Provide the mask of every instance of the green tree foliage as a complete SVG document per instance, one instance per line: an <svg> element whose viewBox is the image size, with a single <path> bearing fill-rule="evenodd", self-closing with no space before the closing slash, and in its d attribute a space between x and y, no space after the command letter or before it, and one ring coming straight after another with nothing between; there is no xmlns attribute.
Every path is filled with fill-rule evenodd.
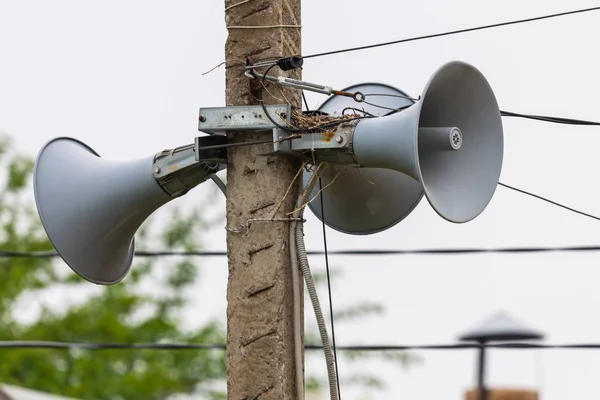
<svg viewBox="0 0 600 400"><path fill-rule="evenodd" d="M184 292L197 282L198 264L187 258L152 259L138 258L128 277L117 285L106 287L92 285L65 268L59 260L24 258L4 259L0 260L0 340L36 340L82 342L179 342L224 343L223 323L211 322L196 330L185 332L181 330L180 312L186 301ZM21 349L0 350L0 382L22 386L81 399L166 399L175 394L195 393L205 398L222 398L222 384L225 374L225 354L221 351L185 351L122 350L78 351ZM32 161L28 158L11 154L9 141L3 140L0 144L1 168L8 171L0 196L0 250L36 251L53 249L40 223L31 198ZM203 223L196 212L185 213L175 210L169 215L166 229L158 231L147 224L136 238L138 248L156 247L177 250L198 250L199 231ZM61 307L45 307L53 295L62 291L83 292L84 301ZM152 292L141 289L152 287Z"/></svg>

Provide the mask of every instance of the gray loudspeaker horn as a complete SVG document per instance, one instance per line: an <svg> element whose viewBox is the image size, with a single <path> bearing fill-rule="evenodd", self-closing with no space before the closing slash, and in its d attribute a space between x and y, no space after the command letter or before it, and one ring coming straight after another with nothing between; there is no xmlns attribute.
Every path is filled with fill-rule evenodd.
<svg viewBox="0 0 600 400"><path fill-rule="evenodd" d="M370 234L382 231L398 223L411 213L423 197L423 190L421 184L405 174L393 170L380 168L358 168L340 165L330 165L321 176L322 186L327 188L308 205L311 211L322 221L321 202L322 197L326 225L341 232L351 234ZM372 94L368 99L369 103L360 104L347 97L335 95L328 98L317 110L339 116L347 108L357 108L356 114L364 112L374 115L380 116L397 109L409 106L415 103L407 94L394 87L379 83L364 83L345 88L344 91ZM311 172L305 172L303 178L305 186L312 175ZM318 187L313 194L317 194Z"/></svg>
<svg viewBox="0 0 600 400"><path fill-rule="evenodd" d="M34 189L36 205L45 231L62 259L78 274L85 279L94 283L108 285L121 281L129 271L134 254L134 235L143 222L157 209L174 198L186 193L191 188L204 180L217 169L207 168L205 164L190 162L186 165L182 158L187 152L193 155L193 148L182 151L176 149L134 161L126 162L104 161L94 150L76 139L62 137L51 140L44 145L37 157L34 172ZM161 165L163 170L175 170L182 165L186 167L180 177L161 172ZM171 157L176 157L176 166L169 168L160 163L167 162ZM202 170L194 169L194 165L200 166Z"/></svg>
<svg viewBox="0 0 600 400"><path fill-rule="evenodd" d="M503 157L503 131L500 113L493 91L484 76L474 66L461 62L452 62L443 66L431 77L422 94L421 99L411 106L388 116L364 119L357 123L353 136L352 150L354 159L361 167L386 169L401 172L420 184L430 204L439 215L450 222L461 223L469 221L476 217L487 207L496 189L501 170ZM373 233L377 231L369 228L372 212L363 212L364 208L355 210L354 220L366 222L358 226L357 233ZM325 220L339 221L342 217L341 213L351 214L348 210L340 211L334 204L325 209ZM394 215L390 211L388 225L394 225ZM355 191L347 190L345 196L355 196ZM393 185L389 180L375 185ZM310 209L320 208L317 202Z"/></svg>

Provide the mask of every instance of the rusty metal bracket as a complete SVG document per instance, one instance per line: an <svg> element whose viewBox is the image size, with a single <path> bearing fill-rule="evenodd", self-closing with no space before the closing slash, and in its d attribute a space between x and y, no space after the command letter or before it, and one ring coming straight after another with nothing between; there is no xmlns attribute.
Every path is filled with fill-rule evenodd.
<svg viewBox="0 0 600 400"><path fill-rule="evenodd" d="M273 130L274 151L263 155L276 156L299 154L303 154L307 152L312 152L316 158L326 161L355 164L353 152L353 138L356 125L356 121L342 123L334 131L314 132L297 134L291 134L288 132L277 129Z"/></svg>

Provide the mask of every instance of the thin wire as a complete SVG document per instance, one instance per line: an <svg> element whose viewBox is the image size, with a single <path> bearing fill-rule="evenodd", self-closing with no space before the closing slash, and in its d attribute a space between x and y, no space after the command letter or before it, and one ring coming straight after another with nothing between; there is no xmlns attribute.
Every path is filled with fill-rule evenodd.
<svg viewBox="0 0 600 400"><path fill-rule="evenodd" d="M375 116L375 115L371 113L364 110L353 107L345 107L340 114L345 115L346 110L349 110L356 114L357 113L362 113L366 115Z"/></svg>
<svg viewBox="0 0 600 400"><path fill-rule="evenodd" d="M567 206L532 193L512 186L507 185L503 183L499 182L498 185L499 185L512 190L535 198L549 203L559 207L586 217L591 218L596 220L600 220L600 217L595 216L591 214L583 212Z"/></svg>
<svg viewBox="0 0 600 400"><path fill-rule="evenodd" d="M530 247L484 248L438 249L413 249L401 250L397 249L385 250L348 250L328 251L328 254L343 255L426 255L489 253L522 253L545 252L591 252L600 251L600 246L596 245L583 245L579 246ZM136 257L193 256L201 256L205 257L216 256L227 256L226 252L220 251L157 251L139 250L134 253ZM584 212L521 189L499 182L498 185L506 188L535 198L577 214L600 221L600 217ZM51 258L59 256L55 251L39 251L35 252L15 251L0 251L0 258ZM312 255L322 255L326 253L319 251L308 251L307 254Z"/></svg>
<svg viewBox="0 0 600 400"><path fill-rule="evenodd" d="M223 194L226 198L227 196L227 192L226 185L223 181L218 175L214 174L213 173L210 177L210 178L217 186Z"/></svg>
<svg viewBox="0 0 600 400"><path fill-rule="evenodd" d="M323 194L320 197L320 202L323 238L326 271L328 290L329 302L332 339L332 343L335 367L338 396L340 400L341 400L340 379L339 375L337 351L335 335L333 306L332 301L332 296L331 281L328 254L327 237L326 233L325 218ZM323 190L321 177L319 175L319 188L320 192Z"/></svg>
<svg viewBox="0 0 600 400"><path fill-rule="evenodd" d="M576 14L600 10L600 6L589 8L576 10L552 14L536 17L499 23L451 31L408 38L392 41L356 47L336 50L308 55L301 57L305 59L325 56L362 50L374 48L415 41L464 33L487 29L505 26L525 23Z"/></svg>
<svg viewBox="0 0 600 400"><path fill-rule="evenodd" d="M392 256L415 255L458 255L484 253L533 253L556 252L600 252L600 245L582 245L580 246L533 247L478 248L449 248L415 249L383 249L373 250L369 249L349 250L328 250L328 255L349 256ZM180 256L191 257L223 257L228 255L225 251L159 251L139 250L135 252L135 256L147 258ZM0 251L0 259L5 258L52 258L60 256L53 251L28 252L6 251ZM308 251L307 255L325 255L324 251Z"/></svg>
<svg viewBox="0 0 600 400"><path fill-rule="evenodd" d="M38 341L0 341L0 349L59 349L100 350L166 350L170 351L181 350L217 350L226 351L226 344L179 343L161 343L157 342L137 343L102 343L80 342ZM338 346L339 351L356 351L373 352L419 350L455 350L488 348L518 350L541 349L575 349L600 350L600 343L543 344L522 342L488 343L482 344L474 342L465 343L410 345L346 345ZM308 344L303 348L310 351L322 350L322 346Z"/></svg>
<svg viewBox="0 0 600 400"><path fill-rule="evenodd" d="M207 344L185 343L96 343L80 342L76 343L49 341L0 341L0 348L10 348L49 349L70 349L93 350L110 350L108 349L121 350L149 349L158 350L226 350L226 344Z"/></svg>
<svg viewBox="0 0 600 400"><path fill-rule="evenodd" d="M301 90L302 97L306 110L306 111L310 111L310 110L307 100L304 90Z"/></svg>
<svg viewBox="0 0 600 400"><path fill-rule="evenodd" d="M508 111L500 111L501 115L505 117L513 117L529 119L536 120L553 123L572 125L595 126L600 126L600 122L591 121L574 119L565 118L559 117L545 116L525 114L516 113Z"/></svg>
<svg viewBox="0 0 600 400"><path fill-rule="evenodd" d="M226 7L224 11L226 12L233 8L240 6L254 0L243 0L239 2L231 5L227 7Z"/></svg>
<svg viewBox="0 0 600 400"><path fill-rule="evenodd" d="M417 101L421 99L419 98L415 98L407 95L403 95L384 93L369 93L364 95L365 98L373 96L387 97L402 98L410 100Z"/></svg>
<svg viewBox="0 0 600 400"><path fill-rule="evenodd" d="M235 147L249 146L256 145L273 143L273 140L260 140L256 141L249 141L234 143L228 143L219 145L201 146L199 150L201 151L219 149Z"/></svg>
<svg viewBox="0 0 600 400"><path fill-rule="evenodd" d="M451 350L488 348L517 350L534 349L600 349L600 343L552 344L541 344L522 342L508 342L504 343L487 344L473 343L436 344L428 345L369 345L339 346L339 350L352 351L395 351L418 350Z"/></svg>
<svg viewBox="0 0 600 400"><path fill-rule="evenodd" d="M398 108L394 108L378 105L374 103L369 102L365 100L363 100L362 103L378 108L388 110L395 112L399 110Z"/></svg>

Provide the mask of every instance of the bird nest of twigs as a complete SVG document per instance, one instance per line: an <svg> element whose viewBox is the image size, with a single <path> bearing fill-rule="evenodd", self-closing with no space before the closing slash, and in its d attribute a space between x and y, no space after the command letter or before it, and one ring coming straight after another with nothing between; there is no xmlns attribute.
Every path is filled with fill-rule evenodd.
<svg viewBox="0 0 600 400"><path fill-rule="evenodd" d="M335 130L338 124L340 124L346 121L355 120L361 115L354 114L348 114L336 116L327 115L327 114L319 112L302 112L298 110L293 110L291 118L291 122L294 127L304 130L305 132L316 131L328 131Z"/></svg>

